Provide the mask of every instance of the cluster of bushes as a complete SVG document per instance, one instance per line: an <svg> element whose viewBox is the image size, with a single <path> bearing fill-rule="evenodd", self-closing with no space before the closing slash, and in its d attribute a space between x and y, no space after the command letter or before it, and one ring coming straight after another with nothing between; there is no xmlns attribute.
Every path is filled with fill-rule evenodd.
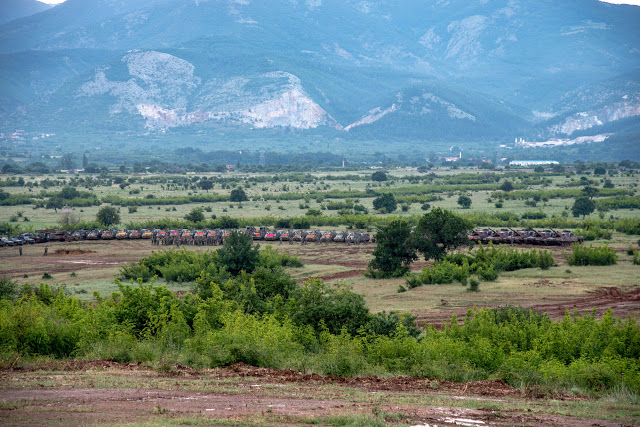
<svg viewBox="0 0 640 427"><path fill-rule="evenodd" d="M576 198L584 195L582 189L576 188L567 188L563 189L543 190L518 190L509 192L501 191L497 191L491 194L492 198L498 199L515 200L519 199L523 200L530 199L546 200L555 198L559 198L563 199L568 198ZM631 196L635 194L632 190L617 188L602 188L597 190L597 195L600 197L608 196L612 197L617 196Z"/></svg>
<svg viewBox="0 0 640 427"><path fill-rule="evenodd" d="M14 206L25 205L34 203L34 197L26 194L11 194L4 191L0 189L0 206Z"/></svg>
<svg viewBox="0 0 640 427"><path fill-rule="evenodd" d="M437 284L449 284L457 281L466 286L468 281L473 274L486 281L492 281L497 279L499 273L503 271L513 271L526 268L536 268L547 269L555 263L552 254L546 250L519 250L501 245L497 249L491 242L486 248L481 245L479 249L468 254L460 253L446 255L443 260L437 261L431 266L423 269L419 274L413 274L406 276L405 280L408 287L413 288L424 285Z"/></svg>
<svg viewBox="0 0 640 427"><path fill-rule="evenodd" d="M232 273L237 273L243 270L250 273L258 267L273 269L277 267L302 267L301 261L295 256L280 252L268 245L264 250L258 252L259 244L251 247L250 254L242 253L237 255L242 259L243 264L237 271L238 265L233 262L228 254L222 249L197 253L192 251L171 249L155 252L140 261L121 266L120 271L121 278L134 280L141 279L145 283L155 276L174 282L193 282L203 274L207 277L214 279L219 283L223 283L227 281Z"/></svg>
<svg viewBox="0 0 640 427"><path fill-rule="evenodd" d="M328 210L354 209L353 208L354 206L354 202L349 200L344 200L346 201L338 202L329 202L324 205Z"/></svg>
<svg viewBox="0 0 640 427"><path fill-rule="evenodd" d="M615 265L618 257L611 247L605 246L596 247L577 244L572 244L572 253L567 258L568 264L572 266L598 266Z"/></svg>
<svg viewBox="0 0 640 427"><path fill-rule="evenodd" d="M624 218L615 222L614 226L616 231L624 233L630 235L640 235L640 218Z"/></svg>
<svg viewBox="0 0 640 427"><path fill-rule="evenodd" d="M526 211L528 212L524 212L521 216L522 219L543 219L547 217L546 213L542 211Z"/></svg>
<svg viewBox="0 0 640 427"><path fill-rule="evenodd" d="M598 210L606 211L610 210L623 209L636 209L640 208L640 196L617 196L615 197L603 198L596 200L596 206Z"/></svg>
<svg viewBox="0 0 640 427"><path fill-rule="evenodd" d="M612 230L603 228L588 226L586 227L588 228L578 229L575 230L575 235L579 236L583 236L585 241L602 240L610 240L612 237Z"/></svg>
<svg viewBox="0 0 640 427"><path fill-rule="evenodd" d="M119 196L111 195L103 197L102 202L120 206L136 206L159 205L176 205L196 203L202 203L225 202L230 200L230 196L225 194L197 194L199 195L184 196L140 198L124 198Z"/></svg>
<svg viewBox="0 0 640 427"><path fill-rule="evenodd" d="M288 301L272 298L271 312L252 312L242 303L228 297L228 290L213 283L207 283L211 293L205 298L193 293L177 296L165 288L144 284L134 286L119 284L120 292L85 303L62 293L28 293L17 300L5 298L0 301L0 364L8 366L22 354L22 360L34 356L102 358L124 363L138 361L161 367L178 363L202 369L242 362L257 366L348 376L374 374L406 375L455 381L467 381L499 378L518 388L536 392L570 391L597 395L622 388L632 393L640 393L640 332L634 319L616 319L610 311L600 318L594 314L568 314L558 323L537 312L513 308L469 311L461 325L455 317L438 331L431 326L419 335L412 318L395 314L370 315L359 297L346 290L329 288L320 281L311 281L293 290Z"/></svg>

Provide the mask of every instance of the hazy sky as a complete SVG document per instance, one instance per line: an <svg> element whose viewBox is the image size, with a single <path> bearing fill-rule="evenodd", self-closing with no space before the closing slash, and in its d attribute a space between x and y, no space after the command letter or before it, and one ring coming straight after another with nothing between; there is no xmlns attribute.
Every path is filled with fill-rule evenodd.
<svg viewBox="0 0 640 427"><path fill-rule="evenodd" d="M640 6L640 0L602 0L600 1L605 1L609 3L624 4L628 4L633 5ZM63 2L66 0L39 0L39 1L50 4L58 4Z"/></svg>

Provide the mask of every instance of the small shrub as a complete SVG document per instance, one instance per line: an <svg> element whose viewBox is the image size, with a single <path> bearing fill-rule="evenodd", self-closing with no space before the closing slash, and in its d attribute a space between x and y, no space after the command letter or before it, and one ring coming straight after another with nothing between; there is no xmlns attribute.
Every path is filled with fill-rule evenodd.
<svg viewBox="0 0 640 427"><path fill-rule="evenodd" d="M478 276L485 281L493 281L497 280L498 276L498 272L495 269L493 265L489 265L485 267L480 267L477 271Z"/></svg>
<svg viewBox="0 0 640 427"><path fill-rule="evenodd" d="M472 278L470 279L469 280L469 291L474 292L478 292L479 290L479 282L477 279L473 278Z"/></svg>
<svg viewBox="0 0 640 427"><path fill-rule="evenodd" d="M546 213L545 213L541 211L528 211L524 213L521 215L522 219L543 219L547 217Z"/></svg>
<svg viewBox="0 0 640 427"><path fill-rule="evenodd" d="M4 277L0 277L0 299L8 299L12 300L18 296L18 283L10 278Z"/></svg>
<svg viewBox="0 0 640 427"><path fill-rule="evenodd" d="M44 272L42 276L42 279L52 279L53 277L48 272Z"/></svg>
<svg viewBox="0 0 640 427"><path fill-rule="evenodd" d="M602 240L610 240L612 237L612 230L602 228L598 227L587 227L583 229L576 229L575 234L579 236L583 236L585 241Z"/></svg>
<svg viewBox="0 0 640 427"><path fill-rule="evenodd" d="M129 206L128 209L128 213L136 213L138 209L137 206Z"/></svg>
<svg viewBox="0 0 640 427"><path fill-rule="evenodd" d="M615 265L617 261L617 255L609 246L603 246L597 247L574 244L572 247L572 254L566 258L570 266L596 266Z"/></svg>
<svg viewBox="0 0 640 427"><path fill-rule="evenodd" d="M640 265L640 252L637 250L636 249L633 253L633 264L636 265Z"/></svg>
<svg viewBox="0 0 640 427"><path fill-rule="evenodd" d="M404 279L409 288L412 288L423 285L436 284L449 284L457 281L461 283L465 283L469 275L469 265L458 265L447 260L435 262L430 268L423 268L421 272L417 275L409 275Z"/></svg>
<svg viewBox="0 0 640 427"><path fill-rule="evenodd" d="M626 252L627 252L627 255L632 256L634 255L634 250L632 246L629 246L629 247Z"/></svg>

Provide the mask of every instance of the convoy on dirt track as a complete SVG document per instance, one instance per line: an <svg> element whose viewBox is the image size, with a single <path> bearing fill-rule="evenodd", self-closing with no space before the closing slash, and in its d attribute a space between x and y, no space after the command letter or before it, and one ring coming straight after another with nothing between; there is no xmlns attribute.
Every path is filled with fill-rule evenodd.
<svg viewBox="0 0 640 427"><path fill-rule="evenodd" d="M240 230L212 229L214 230L203 229L193 230L189 229L171 230L156 229L122 230L78 230L73 232L57 229L38 230L34 233L24 233L14 239L2 239L1 246L12 246L53 241L69 242L84 240L149 240L152 245L175 246L187 245L198 246L213 246L222 245L225 239L233 232L251 235L253 241L275 242L292 244L297 243L304 245L310 243L320 244L341 243L348 245L375 243L375 236L363 231L338 231L269 229L265 227L248 227ZM568 246L574 243L583 243L584 238L566 230L560 232L553 230L524 230L502 229L497 231L489 228L474 230L468 237L470 242L482 244L536 245L549 246Z"/></svg>

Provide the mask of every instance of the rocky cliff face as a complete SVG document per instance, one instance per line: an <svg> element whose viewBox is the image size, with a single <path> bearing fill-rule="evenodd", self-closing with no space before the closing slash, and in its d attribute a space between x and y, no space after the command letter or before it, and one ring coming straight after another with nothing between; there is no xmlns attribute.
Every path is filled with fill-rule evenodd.
<svg viewBox="0 0 640 427"><path fill-rule="evenodd" d="M256 128L289 127L300 129L307 129L325 125L341 128L339 124L323 109L308 96L302 86L299 78L287 72L270 72L249 77L241 76L224 79L212 79L204 83L195 74L195 67L189 62L170 54L154 51L135 51L121 58L127 67L129 78L117 81L107 78L108 69L97 70L94 79L83 84L75 95L79 97L89 97L109 94L115 101L110 108L110 114L128 113L140 115L146 119L146 126L152 130L178 126L186 126L210 120L233 121L250 125Z"/></svg>
<svg viewBox="0 0 640 427"><path fill-rule="evenodd" d="M622 119L636 116L640 116L640 99L634 99L637 97L632 97L626 96L624 100L620 102L613 103L597 109L576 113L569 116L562 122L549 128L552 135L556 135L561 134L570 135L577 131L586 130L598 126Z"/></svg>
<svg viewBox="0 0 640 427"><path fill-rule="evenodd" d="M431 115L443 117L454 120L467 120L475 123L476 119L473 115L460 109L453 103L445 100L427 91L422 91L408 96L403 93L398 93L395 97L394 102L389 106L385 108L381 107L377 107L371 110L359 120L345 127L344 130L348 131L356 127L374 123L393 113L397 113L410 116L424 116Z"/></svg>

